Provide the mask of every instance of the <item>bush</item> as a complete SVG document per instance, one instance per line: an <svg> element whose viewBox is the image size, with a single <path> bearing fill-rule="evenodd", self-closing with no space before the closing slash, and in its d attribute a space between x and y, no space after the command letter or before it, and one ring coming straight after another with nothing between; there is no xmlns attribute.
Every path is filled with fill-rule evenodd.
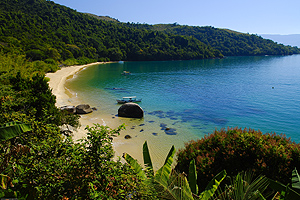
<svg viewBox="0 0 300 200"><path fill-rule="evenodd" d="M295 167L300 167L300 145L292 142L283 135L278 135L275 133L262 134L262 132L250 129L228 128L228 130L222 129L196 141L191 141L185 145L184 149L179 150L176 169L187 174L188 174L188 167L191 160L195 158L198 175L198 185L200 190L203 190L207 182L213 178L216 174L225 169L230 177L238 174L238 172L251 170L257 175L263 174L268 177L286 184L290 182L292 171Z"/></svg>

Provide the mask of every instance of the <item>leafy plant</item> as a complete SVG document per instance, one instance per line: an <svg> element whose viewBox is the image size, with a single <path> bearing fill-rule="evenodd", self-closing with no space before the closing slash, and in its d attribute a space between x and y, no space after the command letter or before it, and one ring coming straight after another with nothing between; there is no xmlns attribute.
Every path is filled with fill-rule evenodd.
<svg viewBox="0 0 300 200"><path fill-rule="evenodd" d="M225 169L229 176L235 176L242 171L253 170L256 176L263 174L276 180L279 180L286 184L289 182L292 172L295 167L300 165L300 145L290 141L291 140L282 135L278 135L274 133L270 134L262 134L261 132L250 129L228 128L227 130L223 129L219 131L216 130L213 134L208 135L203 138L196 141L191 141L185 145L184 149L179 150L177 158L177 164L175 168L180 172L187 172L189 171L188 167L191 160L195 159L198 179L197 183L200 191L203 191L206 183L216 174L222 170Z"/></svg>
<svg viewBox="0 0 300 200"><path fill-rule="evenodd" d="M135 171L144 182L150 187L154 187L158 192L159 190L158 196L159 198L170 199L194 199L192 198L207 200L211 198L224 178L226 177L226 173L224 170L214 177L207 186L205 190L197 197L196 171L195 162L191 161L190 165L189 180L188 182L184 174L180 173L178 174L175 170L171 168L175 151L174 145L170 150L167 156L163 166L155 173L153 171L152 161L150 156L148 146L146 141L143 146L143 153L144 163L146 167L146 171L138 164L137 160L133 159L129 154L125 153L124 157L127 162ZM190 189L193 188L193 190Z"/></svg>
<svg viewBox="0 0 300 200"><path fill-rule="evenodd" d="M263 176L258 176L254 181L253 178L253 173L249 171L245 172L241 172L231 179L230 185L226 185L225 189L224 190L220 189L216 198L217 199L224 199L245 200L252 200L259 199L264 200L265 198L263 195L265 192L269 184L269 181L267 177Z"/></svg>
<svg viewBox="0 0 300 200"><path fill-rule="evenodd" d="M127 162L136 172L142 180L147 181L148 187L153 187L159 192L158 196L162 198L171 199L193 199L192 193L188 183L186 177L182 175L183 174L178 175L172 170L171 166L173 162L173 158L175 154L175 149L173 145L167 156L163 166L154 174L152 163L147 144L146 141L143 146L143 153L144 163L148 172L144 171L140 165L138 164L137 160L133 159L129 154L125 153L124 157Z"/></svg>
<svg viewBox="0 0 300 200"><path fill-rule="evenodd" d="M277 192L273 199L287 200L292 199L300 199L300 177L298 173L296 168L295 168L292 173L292 177L291 179L292 183L290 187L290 184L285 185L279 182L280 181L275 181L271 179L269 179L270 183L270 187L276 191L278 191Z"/></svg>
<svg viewBox="0 0 300 200"><path fill-rule="evenodd" d="M27 124L20 122L11 122L7 123L2 126L0 126L0 141L8 140L20 135L21 134L28 131L31 131L32 129L29 124Z"/></svg>

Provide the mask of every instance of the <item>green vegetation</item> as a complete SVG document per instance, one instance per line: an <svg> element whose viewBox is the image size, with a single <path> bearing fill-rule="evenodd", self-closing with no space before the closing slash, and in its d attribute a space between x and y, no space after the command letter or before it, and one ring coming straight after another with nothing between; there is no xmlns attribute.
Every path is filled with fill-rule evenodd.
<svg viewBox="0 0 300 200"><path fill-rule="evenodd" d="M225 56L247 56L270 55L284 55L299 54L300 52L299 48L295 47L285 46L281 44L278 44L268 39L264 39L260 36L253 34L247 34L241 33L226 29L221 29L208 26L205 27L180 25L176 24L158 24L153 26L145 24L131 24L127 23L128 26L142 29L153 30L169 34L172 34L184 36L190 36L194 37L205 44L210 46L218 50Z"/></svg>
<svg viewBox="0 0 300 200"><path fill-rule="evenodd" d="M262 174L274 180L267 183L278 192L274 198L287 199L299 193L299 176L295 168L300 166L300 147L283 136L274 134L262 134L258 131L234 129L218 131L200 140L191 142L178 152L177 168L171 168L176 149L172 147L163 166L154 173L149 151L146 142L143 150L146 169L143 169L128 153L124 156L128 164L113 160L114 153L110 139L117 136L124 126L113 129L98 125L86 128L89 134L78 143L59 129L64 125L79 128L78 116L59 109L55 106L56 98L52 93L45 76L45 72L55 72L60 64L67 65L83 64L98 61L121 60L161 60L217 58L226 55L284 55L299 53L299 49L277 44L269 40L264 40L257 36L209 27L194 27L174 25L154 25L122 23L107 17L101 18L88 14L84 14L47 0L0 0L0 165L0 197L16 197L20 199L188 199L241 199L245 198L264 199L263 195L267 185L265 176L259 176L253 181L243 171L252 170L255 176ZM225 179L227 173L231 178L231 183ZM293 182L289 179L293 175Z"/></svg>
<svg viewBox="0 0 300 200"><path fill-rule="evenodd" d="M241 129L235 128L233 129L215 131L214 133L196 141L192 141L187 144L184 149L179 150L176 169L180 172L188 172L188 166L191 160L195 159L197 168L198 186L200 191L204 189L205 184L216 174L225 169L229 176L235 176L240 172L250 170L254 172L256 176L262 174L272 179L277 180L285 184L289 184L293 169L300 166L300 145L292 142L288 139L281 135L271 134L262 134L261 132L250 129Z"/></svg>
<svg viewBox="0 0 300 200"><path fill-rule="evenodd" d="M87 14L79 13L69 8L54 3L50 1L40 0L28 0L10 1L0 0L0 20L1 24L0 35L0 48L4 53L11 52L26 55L27 58L33 61L38 60L42 60L49 63L53 63L74 58L85 62L117 60L160 60L189 59L197 59L221 57L224 56L220 52L192 37L186 36L180 36L158 32L127 27L125 24L101 20Z"/></svg>
<svg viewBox="0 0 300 200"><path fill-rule="evenodd" d="M156 25L121 23L109 17L103 17L78 12L50 1L42 0L16 0L10 1L0 0L0 54L22 55L31 61L38 61L38 67L44 68L44 70L55 71L57 66L61 63L72 63L83 64L98 61L114 61L123 60L127 61L168 60L177 60L219 58L227 56L264 55L287 55L300 53L299 48L277 44L270 40L266 40L256 35L244 34L224 29L220 29L209 27L181 26L177 24L160 24Z"/></svg>
<svg viewBox="0 0 300 200"><path fill-rule="evenodd" d="M292 173L292 179L291 177L292 184L289 184L285 185L279 182L280 181L275 181L271 179L269 180L270 182L270 187L276 191L279 191L275 194L274 199L277 198L281 197L279 198L283 200L294 199L300 199L300 177L298 173L296 168L295 168Z"/></svg>

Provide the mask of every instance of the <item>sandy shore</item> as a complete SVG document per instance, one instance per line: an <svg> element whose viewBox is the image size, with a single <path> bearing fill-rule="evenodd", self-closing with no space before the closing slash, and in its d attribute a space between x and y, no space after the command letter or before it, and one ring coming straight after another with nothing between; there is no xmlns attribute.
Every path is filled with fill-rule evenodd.
<svg viewBox="0 0 300 200"><path fill-rule="evenodd" d="M75 106L81 103L80 102L76 102L65 86L65 82L69 79L73 78L74 75L89 66L94 65L105 64L108 62L96 62L98 63L93 63L85 65L64 67L54 73L47 73L46 77L50 78L49 85L52 90L52 92L56 97L56 106L59 107L68 105ZM98 124L108 126L111 128L116 128L123 123L116 119L112 119L112 117L103 115L100 119L94 120L94 115L93 113L84 115L81 116L80 121L81 127L73 132L74 135L73 138L76 141L85 137L87 132L84 128L88 125L92 127L94 123L100 123ZM131 155L136 158L140 161L142 160L142 147L143 141L136 141L132 143L132 141L124 139L124 134L121 130L121 134L119 137L115 138L113 144L115 152L116 159L122 156L124 152L130 152L130 156Z"/></svg>
<svg viewBox="0 0 300 200"><path fill-rule="evenodd" d="M154 169L156 170L161 167L170 148L174 144L176 149L183 146L183 141L187 140L184 134L172 135L163 134L158 120L157 124L151 123L147 123L150 117L139 119L121 118L111 114L101 114L101 107L98 111L85 115L81 115L80 121L81 127L77 130L73 131L75 141L84 137L86 137L86 130L84 130L87 125L92 126L96 123L107 126L113 129L117 128L120 124L126 124L126 130L121 131L120 136L113 139L113 145L115 152L115 159L121 158L124 152L128 153L133 157L139 161L139 163L143 163L142 147L144 142L147 141L151 156ZM52 89L52 93L56 96L56 106L59 107L68 105L73 106L83 103L66 88L65 84L67 80L72 78L80 71L89 66L93 65L106 64L103 62L99 62L86 65L65 67L54 73L49 73L45 76L50 78L49 85ZM131 135L132 139L123 139L127 134ZM156 137L151 133L159 133Z"/></svg>
<svg viewBox="0 0 300 200"><path fill-rule="evenodd" d="M73 78L74 75L87 67L94 65L98 65L103 64L110 63L112 62L94 62L96 63L92 63L84 65L79 65L64 67L54 73L48 73L47 72L46 77L50 78L49 85L52 90L52 92L56 97L56 107L60 107L68 105L72 106L76 106L82 102L75 102L72 100L72 96L69 92L65 86L66 81L69 79ZM90 114L86 115L82 115L79 121L80 121L81 127L73 132L74 134L73 138L75 141L79 139L81 139L86 136L87 130L86 132L85 128L87 125L91 126L95 123L99 123L101 125L107 125L106 121L103 120L99 122L94 122L90 120L91 116ZM117 125L113 126L117 128Z"/></svg>
<svg viewBox="0 0 300 200"><path fill-rule="evenodd" d="M64 67L54 73L48 73L47 72L46 77L50 78L49 85L52 90L52 92L56 97L56 106L59 107L63 106L70 105L72 104L70 100L71 97L67 94L67 90L65 87L65 83L67 79L71 78L77 73L83 69L87 67L92 65L105 64L104 62L95 62L97 63L93 63L85 65L79 65ZM87 124L88 125L92 126L92 123L88 123L88 121L85 116L85 118L80 118L80 121L81 127L75 131L74 132L74 140L77 140L86 136L86 130L84 130Z"/></svg>

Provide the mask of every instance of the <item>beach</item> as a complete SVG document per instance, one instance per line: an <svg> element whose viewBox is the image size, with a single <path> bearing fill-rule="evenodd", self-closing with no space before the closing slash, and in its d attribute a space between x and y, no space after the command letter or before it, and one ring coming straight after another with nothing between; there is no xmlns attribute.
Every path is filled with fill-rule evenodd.
<svg viewBox="0 0 300 200"><path fill-rule="evenodd" d="M118 111L118 106L108 114L101 111L101 106L96 106L98 110L88 114L80 115L80 120L81 127L78 129L73 131L73 136L74 142L86 136L87 131L85 129L86 126L93 126L93 124L98 124L107 126L113 130L124 123L126 130L122 130L119 136L113 138L113 146L115 153L115 160L121 159L121 162L125 162L122 156L125 152L129 154L134 158L137 159L140 164L143 164L143 145L145 141L147 141L153 165L154 170L158 170L162 166L169 151L173 144L177 150L183 147L185 142L195 138L194 136L187 139L187 134L180 134L172 135L164 134L161 128L159 119L150 119L154 116L147 115L140 119L127 118L119 117L116 115ZM76 74L88 67L94 65L106 64L103 62L92 63L92 64L77 66L64 67L54 73L50 73L46 74L46 77L50 78L49 85L52 90L52 92L56 97L56 107L67 106L76 106L80 104L89 104L92 108L96 105L84 101L82 96L78 95L76 91L72 91L68 88L66 82L76 77ZM125 139L125 135L130 135L131 139ZM169 124L173 123L171 119ZM154 123L150 121L157 121Z"/></svg>
<svg viewBox="0 0 300 200"><path fill-rule="evenodd" d="M105 64L105 62L98 62L85 65L79 65L64 67L54 73L47 73L46 77L50 78L49 85L52 90L52 92L56 97L56 106L58 107L67 106L65 105L75 106L83 103L78 100L73 93L68 90L65 86L66 81L72 78L79 72L89 66L96 65ZM120 136L113 139L113 145L115 152L115 160L121 159L122 163L124 160L122 157L123 153L129 153L133 157L137 159L141 163L143 163L142 152L142 146L146 138L142 137L137 137L130 139L126 139L123 137L127 134L129 130L128 126L126 132L125 130L121 131ZM79 120L81 125L78 129L73 131L73 137L74 141L81 139L86 136L87 131L85 130L86 126L93 126L93 124L97 123L101 125L107 126L114 129L123 124L127 122L132 119L128 119L113 117L110 115L101 115L101 117L95 117L95 112L102 112L101 111L94 111L93 113L82 115ZM157 170L161 165L164 159L160 159L159 155L157 156L153 150L152 152L154 160L160 160L154 165ZM164 150L158 152L163 152L168 153ZM129 133L133 134L131 129ZM142 124L143 119L141 119ZM166 155L162 155L163 157Z"/></svg>
<svg viewBox="0 0 300 200"><path fill-rule="evenodd" d="M69 93L68 95L68 91L65 87L65 83L67 79L73 78L74 75L83 69L91 65L104 64L104 62L95 62L97 63L93 63L85 65L79 65L64 67L54 73L48 73L47 72L46 77L50 78L49 85L49 86L52 90L52 92L56 97L56 107L60 107L68 105L72 105L75 103L71 101L72 96ZM86 124L90 126L94 124L88 122L87 117L81 117L80 120L81 127L78 129L74 131L74 140L77 140L82 138L86 136L86 129L85 131Z"/></svg>

